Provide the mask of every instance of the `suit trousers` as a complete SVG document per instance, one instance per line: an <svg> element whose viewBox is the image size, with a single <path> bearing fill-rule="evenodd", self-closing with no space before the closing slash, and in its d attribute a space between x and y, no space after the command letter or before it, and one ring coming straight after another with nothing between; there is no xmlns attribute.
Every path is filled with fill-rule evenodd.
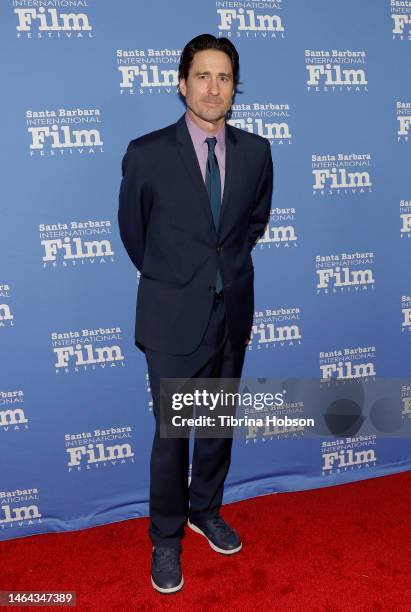
<svg viewBox="0 0 411 612"><path fill-rule="evenodd" d="M152 448L150 464L150 519L149 534L152 544L171 547L181 548L181 540L184 536L184 526L187 519L201 519L218 515L222 503L224 484L229 468L231 459L232 438L194 438L194 444L190 485L188 480L189 462L189 438L160 438L160 378L241 378L246 347L233 347L229 340L225 309L224 298L215 296L207 327L199 347L193 353L186 355L175 355L146 348L146 357L156 425Z"/></svg>

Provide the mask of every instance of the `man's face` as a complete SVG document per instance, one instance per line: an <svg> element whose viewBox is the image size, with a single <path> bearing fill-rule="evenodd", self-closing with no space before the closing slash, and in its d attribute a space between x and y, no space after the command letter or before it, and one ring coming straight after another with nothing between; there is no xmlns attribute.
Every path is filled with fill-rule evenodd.
<svg viewBox="0 0 411 612"><path fill-rule="evenodd" d="M187 79L180 79L179 84L180 91L185 98L187 107L199 118L207 122L215 123L222 119L231 108L234 86L232 67L230 58L226 53L216 50L205 50L196 53L193 58Z"/></svg>

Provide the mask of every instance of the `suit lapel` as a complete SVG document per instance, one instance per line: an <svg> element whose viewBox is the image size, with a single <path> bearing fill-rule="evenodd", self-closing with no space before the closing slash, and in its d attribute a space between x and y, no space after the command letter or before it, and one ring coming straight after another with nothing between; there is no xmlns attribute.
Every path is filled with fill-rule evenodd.
<svg viewBox="0 0 411 612"><path fill-rule="evenodd" d="M176 124L176 134L179 154L187 171L194 188L199 197L200 204L206 215L211 226L215 229L210 203L208 195L192 140L185 121L185 116L184 114Z"/></svg>
<svg viewBox="0 0 411 612"><path fill-rule="evenodd" d="M229 203L233 200L232 196L235 183L235 178L236 174L239 170L238 158L239 152L237 144L237 140L234 131L230 125L226 122L226 138L225 167L225 173L224 190L222 203L222 207L220 215L219 230L220 234L224 217L227 213L227 209L230 208Z"/></svg>

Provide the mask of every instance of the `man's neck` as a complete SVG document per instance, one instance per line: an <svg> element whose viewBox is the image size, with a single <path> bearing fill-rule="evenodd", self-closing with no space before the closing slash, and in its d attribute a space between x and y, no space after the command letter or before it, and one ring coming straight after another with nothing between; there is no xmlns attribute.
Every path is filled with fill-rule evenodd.
<svg viewBox="0 0 411 612"><path fill-rule="evenodd" d="M187 108L187 113L191 120L202 130L210 136L215 136L219 131L225 124L225 117L220 118L216 122L212 122L206 121L199 117L190 110L192 109Z"/></svg>

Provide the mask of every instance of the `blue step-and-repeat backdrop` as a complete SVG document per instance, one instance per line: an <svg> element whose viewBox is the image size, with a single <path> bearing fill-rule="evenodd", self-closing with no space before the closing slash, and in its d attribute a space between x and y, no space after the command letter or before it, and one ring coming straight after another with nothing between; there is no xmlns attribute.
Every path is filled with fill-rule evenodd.
<svg viewBox="0 0 411 612"><path fill-rule="evenodd" d="M231 38L240 53L241 83L229 121L234 125L267 138L272 146L275 182L270 221L253 254L255 269L255 317L243 377L335 380L349 396L355 380L363 385L379 377L401 381L397 431L411 422L411 385L404 383L409 375L411 327L411 205L410 162L411 88L410 84L411 0L383 0L147 1L119 0L1 0L2 114L0 240L0 538L9 539L44 532L80 529L148 514L149 461L154 424L145 357L134 345L134 318L138 276L121 243L116 222L122 158L130 139L175 122L185 110L176 92L179 56L186 41L203 32ZM360 419L377 427L314 437L295 427L249 428L235 443L223 501L227 503L263 494L327 486L411 469L411 451L408 437L383 435L389 401L366 402L361 392ZM299 402L287 405L287 414L299 413Z"/></svg>

